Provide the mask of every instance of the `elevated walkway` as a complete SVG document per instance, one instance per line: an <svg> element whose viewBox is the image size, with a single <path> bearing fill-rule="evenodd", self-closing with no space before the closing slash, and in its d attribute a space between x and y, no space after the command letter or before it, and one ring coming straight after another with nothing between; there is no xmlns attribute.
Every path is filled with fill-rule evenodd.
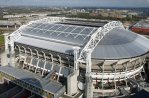
<svg viewBox="0 0 149 98"><path fill-rule="evenodd" d="M62 95L65 91L65 86L64 86L60 83L56 81L50 80L51 79L47 80L46 80L42 78L37 76L36 74L32 74L21 69L19 69L7 66L4 66L0 67L0 74L1 76L6 78L8 79L15 84L24 88L34 93L43 97L51 96L53 98L57 98ZM0 97L0 98L4 98L2 97ZM7 98L9 98L8 96Z"/></svg>

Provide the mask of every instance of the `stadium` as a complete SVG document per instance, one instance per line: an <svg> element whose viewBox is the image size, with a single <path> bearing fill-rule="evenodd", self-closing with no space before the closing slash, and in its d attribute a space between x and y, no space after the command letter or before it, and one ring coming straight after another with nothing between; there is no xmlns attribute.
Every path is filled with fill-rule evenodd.
<svg viewBox="0 0 149 98"><path fill-rule="evenodd" d="M22 26L16 31L9 35L5 35L5 46L9 63L7 66L1 66L0 68L1 82L10 81L16 85L25 89L33 94L40 96L39 98L87 98L110 97L125 97L140 91L140 86L138 81L145 81L145 71L144 66L149 50L149 40L142 36L132 32L124 28L122 23L118 21L101 21L81 19L74 19L62 17L51 17L49 18L41 19L36 21L32 21L27 24ZM33 96L32 96L31 96L25 98L29 98L38 98ZM22 98L20 97L10 97L13 98Z"/></svg>

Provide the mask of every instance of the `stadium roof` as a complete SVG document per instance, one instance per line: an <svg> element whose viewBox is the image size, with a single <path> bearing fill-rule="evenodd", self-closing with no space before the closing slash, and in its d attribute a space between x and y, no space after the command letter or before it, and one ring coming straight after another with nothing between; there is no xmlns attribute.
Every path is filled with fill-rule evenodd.
<svg viewBox="0 0 149 98"><path fill-rule="evenodd" d="M149 28L149 19L147 20L142 20L135 24L134 27L145 28Z"/></svg>
<svg viewBox="0 0 149 98"><path fill-rule="evenodd" d="M51 23L47 21L36 21L38 22L33 22L26 26L22 28L21 29L21 37L14 42L16 42L41 48L51 50L62 53L67 54L69 54L69 50L70 51L74 49L72 48L76 46L82 48L88 43L91 38L91 36L99 30L100 29L96 26L82 25L86 23L83 23L81 26L79 21L79 25L77 25L77 20L75 23L63 22L55 22ZM148 46L149 41L148 39L144 37L139 35L120 27L116 27L112 29L111 29L98 44L93 51L92 56L92 58L99 59L118 59L129 58L139 56L145 54L149 51L149 44Z"/></svg>
<svg viewBox="0 0 149 98"><path fill-rule="evenodd" d="M82 46L84 43L88 41L92 33L93 33L98 29L95 27L80 26L74 25L59 24L55 24L41 23L33 23L22 30L22 34L24 35L36 37L51 40L49 41L54 41L67 44Z"/></svg>
<svg viewBox="0 0 149 98"><path fill-rule="evenodd" d="M93 52L92 57L92 58L101 59L115 59L130 58L142 55L148 52L149 50L149 41L148 39L144 37L127 30L119 28L114 28L116 29L111 30L99 43Z"/></svg>

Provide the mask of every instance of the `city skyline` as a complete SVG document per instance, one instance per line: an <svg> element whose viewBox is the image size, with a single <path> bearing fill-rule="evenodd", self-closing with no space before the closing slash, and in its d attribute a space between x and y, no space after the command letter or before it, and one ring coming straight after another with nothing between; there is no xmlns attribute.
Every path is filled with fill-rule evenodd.
<svg viewBox="0 0 149 98"><path fill-rule="evenodd" d="M0 3L1 7L2 5L11 6L53 6L68 7L149 7L149 0L1 0Z"/></svg>

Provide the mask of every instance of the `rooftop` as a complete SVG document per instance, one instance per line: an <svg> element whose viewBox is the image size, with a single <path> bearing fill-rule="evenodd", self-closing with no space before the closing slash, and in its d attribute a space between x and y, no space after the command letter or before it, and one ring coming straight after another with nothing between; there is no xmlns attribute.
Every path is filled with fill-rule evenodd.
<svg viewBox="0 0 149 98"><path fill-rule="evenodd" d="M88 41L92 33L93 34L97 29L97 27L80 26L67 24L62 24L56 23L58 24L41 23L35 23L31 24L26 27L22 30L22 35L32 36L37 37L39 37L43 39L48 39L48 40L62 43L67 44L82 46L84 43Z"/></svg>
<svg viewBox="0 0 149 98"><path fill-rule="evenodd" d="M145 28L149 28L149 20L142 20L140 21L133 26L135 27L137 27L142 28L140 27Z"/></svg>
<svg viewBox="0 0 149 98"><path fill-rule="evenodd" d="M149 44L148 46L149 41L148 39L144 37L127 30L119 28L115 28L109 32L99 43L95 49L92 54L92 58L101 59L122 59L135 57L140 56L146 54L149 50Z"/></svg>
<svg viewBox="0 0 149 98"><path fill-rule="evenodd" d="M10 21L4 20L0 20L0 25L10 25L8 26L20 25L21 23L17 21Z"/></svg>
<svg viewBox="0 0 149 98"><path fill-rule="evenodd" d="M111 23L104 25L102 21L101 24L105 26L97 25L99 26L95 25L101 23L95 23L95 21L91 23L93 24L87 25L85 25L85 21L81 22L83 21L68 22L68 20L63 20L52 22L51 23L49 19L43 19L45 20L30 22L29 24L24 26L20 29L21 33L21 37L18 38L15 42L28 45L45 49L54 51L65 54L74 54L69 52L73 52L73 47L80 47L80 50L84 48L86 45L94 36L97 32L100 32L101 36L103 34L104 36L100 41L93 51L92 56L92 58L97 59L117 59L130 58L138 56L143 55L149 52L149 44L148 46L149 41L148 39L140 35L134 33L119 26L112 28L113 24ZM112 29L110 31L105 31L111 26ZM92 21L87 21L87 23L88 23ZM107 34L102 33L107 32Z"/></svg>
<svg viewBox="0 0 149 98"><path fill-rule="evenodd" d="M13 67L7 66L3 66L1 67L0 68L0 72L2 72L14 77L27 83L34 86L45 90L49 92L54 94L60 90L62 87L63 89L63 85L55 81L51 80L47 80L43 78L39 77L36 75L28 72L24 70L18 69Z"/></svg>

